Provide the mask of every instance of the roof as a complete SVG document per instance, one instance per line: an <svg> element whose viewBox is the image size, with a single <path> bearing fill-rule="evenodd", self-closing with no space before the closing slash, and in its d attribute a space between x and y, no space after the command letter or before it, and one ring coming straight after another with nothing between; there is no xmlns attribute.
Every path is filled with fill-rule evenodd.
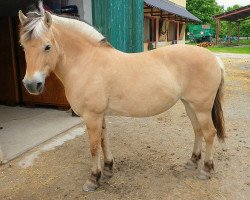
<svg viewBox="0 0 250 200"><path fill-rule="evenodd" d="M145 3L152 7L154 7L172 14L180 16L189 20L190 21L200 22L202 21L188 11L183 7L174 3L169 1L170 0L144 0Z"/></svg>
<svg viewBox="0 0 250 200"><path fill-rule="evenodd" d="M249 19L250 15L250 5L246 6L230 11L214 16L215 19L218 19L226 21L242 21L248 19Z"/></svg>

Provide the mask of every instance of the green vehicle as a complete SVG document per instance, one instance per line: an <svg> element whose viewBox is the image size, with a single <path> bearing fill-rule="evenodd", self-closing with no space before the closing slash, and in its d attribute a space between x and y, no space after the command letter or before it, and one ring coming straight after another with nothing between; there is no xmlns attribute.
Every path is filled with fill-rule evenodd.
<svg viewBox="0 0 250 200"><path fill-rule="evenodd" d="M204 41L211 42L212 40L212 39L214 36L215 35L213 30L212 29L210 24L205 24L207 25L189 25L189 32L187 33L189 40L196 43L201 42L206 42Z"/></svg>

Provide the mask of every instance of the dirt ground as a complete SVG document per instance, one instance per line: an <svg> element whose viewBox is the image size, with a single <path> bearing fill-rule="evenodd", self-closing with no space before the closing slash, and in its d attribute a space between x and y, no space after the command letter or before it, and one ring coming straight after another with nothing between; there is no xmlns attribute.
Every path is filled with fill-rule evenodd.
<svg viewBox="0 0 250 200"><path fill-rule="evenodd" d="M167 112L155 117L137 119L133 118L113 117L107 117L107 127L111 136L112 148L115 159L115 176L109 180L101 179L101 187L95 192L87 193L82 190L82 186L89 175L91 163L87 133L75 138L52 150L40 154L32 166L25 168L21 167L17 164L26 156L32 153L32 151L0 167L0 199L26 200L47 199L110 199L141 199L145 200L162 199L181 199L190 200L199 199L238 200L250 199L250 71L250 59L223 59L227 71L226 80L225 103L224 107L225 113L227 136L226 144L219 144L216 138L214 159L215 165L215 170L212 178L207 181L202 181L197 178L198 170L191 171L184 168L184 165L191 155L194 137L190 122L186 115L182 104L178 103ZM200 161L199 169L204 161Z"/></svg>

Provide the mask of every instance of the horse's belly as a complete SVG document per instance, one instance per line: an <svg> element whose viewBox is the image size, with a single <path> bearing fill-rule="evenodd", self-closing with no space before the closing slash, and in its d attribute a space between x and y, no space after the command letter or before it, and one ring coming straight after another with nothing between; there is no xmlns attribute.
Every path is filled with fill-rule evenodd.
<svg viewBox="0 0 250 200"><path fill-rule="evenodd" d="M109 102L108 108L106 114L111 115L129 116L132 117L146 117L156 115L161 113L167 110L173 106L178 100L179 98L177 94L176 93L172 93L172 94L168 92L164 93L160 92L154 92L150 94L141 92L136 93L138 94L127 94L127 95L123 97L111 98Z"/></svg>

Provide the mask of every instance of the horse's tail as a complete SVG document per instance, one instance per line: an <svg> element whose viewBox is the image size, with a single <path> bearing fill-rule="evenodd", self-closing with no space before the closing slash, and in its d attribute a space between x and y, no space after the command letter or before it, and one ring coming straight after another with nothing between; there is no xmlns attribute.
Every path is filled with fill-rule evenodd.
<svg viewBox="0 0 250 200"><path fill-rule="evenodd" d="M213 123L217 131L217 136L220 141L224 141L224 140L226 136L225 131L225 124L222 107L223 96L224 82L224 67L222 62L218 57L218 62L221 68L221 82L219 87L215 98L214 103L212 110L212 117Z"/></svg>

